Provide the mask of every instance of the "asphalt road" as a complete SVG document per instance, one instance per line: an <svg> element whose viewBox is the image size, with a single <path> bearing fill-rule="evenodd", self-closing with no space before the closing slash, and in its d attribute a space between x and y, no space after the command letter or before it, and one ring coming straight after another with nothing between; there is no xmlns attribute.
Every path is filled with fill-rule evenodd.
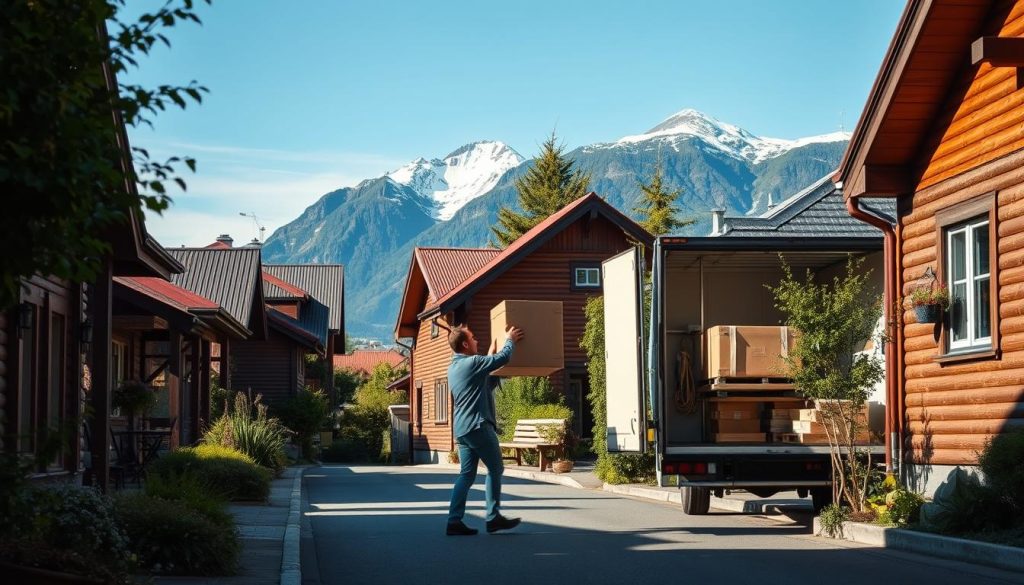
<svg viewBox="0 0 1024 585"><path fill-rule="evenodd" d="M449 537L444 535L448 499L455 471L429 466L401 467L367 466L329 466L308 469L305 475L305 537L303 541L303 585L478 583L489 585L534 583L573 584L630 583L769 584L969 584L1024 583L1024 575L812 536L806 524L714 510L708 516L685 516L676 506L621 497L609 493L506 478L502 510L505 515L522 517L523 523L513 531L487 535L483 529L483 474L470 494L466 523L481 530L477 536Z"/></svg>

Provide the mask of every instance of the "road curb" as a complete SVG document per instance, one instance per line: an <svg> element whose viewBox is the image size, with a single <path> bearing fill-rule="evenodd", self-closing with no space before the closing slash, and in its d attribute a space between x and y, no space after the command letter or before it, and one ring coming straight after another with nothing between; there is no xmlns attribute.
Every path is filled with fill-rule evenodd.
<svg viewBox="0 0 1024 585"><path fill-rule="evenodd" d="M283 540L283 548L280 578L280 585L301 585L300 535L301 503L301 486L305 467L296 469L297 473L294 478L290 499L289 512Z"/></svg>
<svg viewBox="0 0 1024 585"><path fill-rule="evenodd" d="M880 526L856 522L844 522L842 534L839 538L865 544L921 554L1013 571L1024 572L1024 549L904 529ZM815 518L813 524L814 534L826 538L831 538L822 532L820 518Z"/></svg>

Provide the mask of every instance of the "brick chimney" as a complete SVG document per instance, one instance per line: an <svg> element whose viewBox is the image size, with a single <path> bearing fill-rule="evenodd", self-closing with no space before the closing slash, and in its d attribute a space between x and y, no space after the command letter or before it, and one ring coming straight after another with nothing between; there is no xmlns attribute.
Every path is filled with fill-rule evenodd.
<svg viewBox="0 0 1024 585"><path fill-rule="evenodd" d="M720 208L710 209L712 216L712 230L710 235L715 236L722 235L725 233L725 229L724 217L725 209Z"/></svg>

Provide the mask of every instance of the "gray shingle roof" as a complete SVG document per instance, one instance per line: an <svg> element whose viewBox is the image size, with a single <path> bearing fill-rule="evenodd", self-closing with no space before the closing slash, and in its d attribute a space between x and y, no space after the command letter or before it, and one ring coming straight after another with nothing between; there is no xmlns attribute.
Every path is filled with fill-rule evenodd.
<svg viewBox="0 0 1024 585"><path fill-rule="evenodd" d="M300 288L308 293L328 309L328 329L339 332L343 331L344 315L344 279L343 266L336 264L316 264L284 265L266 264L262 266L266 272Z"/></svg>
<svg viewBox="0 0 1024 585"><path fill-rule="evenodd" d="M759 216L724 217L724 221L727 231L719 237L799 237L836 238L883 238L879 230L850 216L846 208L842 192L837 188L828 175L802 191L795 194ZM895 202L890 199L880 199L867 205L870 209L891 219L895 214Z"/></svg>
<svg viewBox="0 0 1024 585"><path fill-rule="evenodd" d="M261 315L255 315L253 309L258 294L259 308L262 312L262 289L256 289L261 283L260 249L256 248L211 249L205 248L168 248L168 252L187 269L184 273L170 276L172 283L214 301L225 309L230 315L254 332L263 320Z"/></svg>

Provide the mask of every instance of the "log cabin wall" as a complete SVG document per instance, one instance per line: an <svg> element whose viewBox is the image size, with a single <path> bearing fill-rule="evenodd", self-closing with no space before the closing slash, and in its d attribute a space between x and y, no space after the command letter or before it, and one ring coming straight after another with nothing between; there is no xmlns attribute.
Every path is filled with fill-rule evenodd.
<svg viewBox="0 0 1024 585"><path fill-rule="evenodd" d="M253 398L258 394L263 394L263 403L269 405L279 405L295 394L298 377L296 353L301 353L291 340L272 330L268 334L268 339L264 341L249 340L233 343L231 347L231 358L232 379L230 389L245 392L250 391Z"/></svg>
<svg viewBox="0 0 1024 585"><path fill-rule="evenodd" d="M949 284L944 273L943 217L962 209L967 214L989 215L992 351L979 353L972 359L948 359L948 325L916 324L912 310L903 311L903 370L905 401L905 461L918 488L930 491L947 476L947 466L977 465L977 454L992 435L1024 425L1024 90L1017 88L1017 69L983 64L952 93L940 129L933 143L937 145L921 163L922 175L913 197L901 198L897 234L900 252L899 283L902 295L908 296L926 280L929 267L938 277L938 281ZM990 23L984 35L1024 36L1024 2L1018 2L1002 22Z"/></svg>
<svg viewBox="0 0 1024 585"><path fill-rule="evenodd" d="M581 219L555 235L539 248L488 284L471 298L466 309L466 321L476 337L481 352L485 354L490 345L490 310L507 298L563 302L563 336L565 369L552 374L549 378L555 390L566 396L567 404L576 405L576 409L589 408L589 403L567 394L570 390L567 371L586 371L586 354L578 345L586 324L584 308L588 298L602 294L600 289L572 289L573 267L579 264L599 267L601 262L632 246L620 228L603 217ZM433 338L431 320L420 321L412 362L412 394L410 398L415 462L443 460L445 455L454 445L451 427L451 400L449 394L446 420L438 423L435 396L435 383L446 380L452 352L447 343L447 329L438 326L438 336ZM582 397L586 396L589 388L582 388ZM451 324L441 321L445 327Z"/></svg>
<svg viewBox="0 0 1024 585"><path fill-rule="evenodd" d="M410 414L412 426L414 457L414 462L438 462L454 446L451 429L451 400L446 422L436 422L437 406L434 395L435 383L447 380L447 370L453 354L447 342L448 331L443 327L433 327L431 320L420 321L411 363L411 393L408 400L412 406Z"/></svg>

